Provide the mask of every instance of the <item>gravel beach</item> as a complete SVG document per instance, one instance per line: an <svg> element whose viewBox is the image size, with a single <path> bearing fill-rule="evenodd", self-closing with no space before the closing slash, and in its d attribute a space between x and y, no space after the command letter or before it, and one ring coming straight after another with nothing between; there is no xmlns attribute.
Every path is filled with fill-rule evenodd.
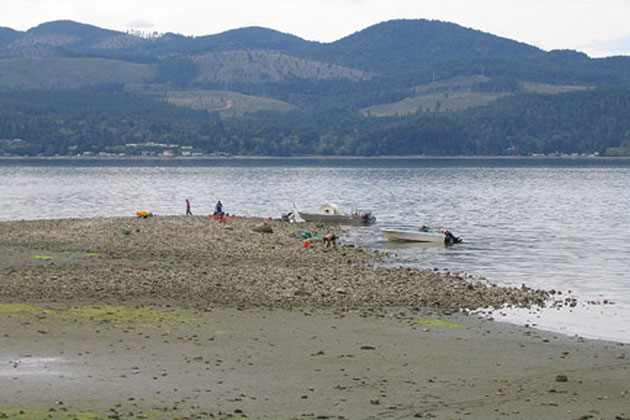
<svg viewBox="0 0 630 420"><path fill-rule="evenodd" d="M0 222L0 418L32 419L111 418L255 418L266 419L471 418L630 419L630 369L624 345L562 336L487 320L471 313L478 308L539 305L551 299L548 292L526 288L506 288L448 273L416 270L382 264L387 255L344 243L342 228L268 221L250 218L228 218L224 223L207 217L159 216L145 218L109 218ZM327 248L320 240L303 238L304 230L316 236L334 232L343 241Z"/></svg>
<svg viewBox="0 0 630 420"><path fill-rule="evenodd" d="M350 310L378 311L393 307L426 308L451 311L509 304L523 306L542 303L549 297L545 291L494 287L482 282L472 282L460 276L401 268L386 268L378 265L385 257L377 252L354 246L325 247L321 240L311 240L307 249L298 234L304 231L320 236L331 232L343 237L339 227L318 227L310 224L270 223L260 219L228 218L225 224L206 217L163 217L25 221L0 224L0 266L4 278L0 287L3 298L36 301L78 299L88 301L139 301L145 304L164 301L202 308L215 305L293 309L302 307ZM272 232L257 232L262 225L266 225Z"/></svg>

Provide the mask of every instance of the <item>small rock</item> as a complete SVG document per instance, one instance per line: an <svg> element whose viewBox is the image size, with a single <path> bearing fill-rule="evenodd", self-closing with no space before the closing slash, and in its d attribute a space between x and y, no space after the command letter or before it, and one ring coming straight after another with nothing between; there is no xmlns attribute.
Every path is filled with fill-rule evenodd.
<svg viewBox="0 0 630 420"><path fill-rule="evenodd" d="M253 227L252 230L256 232L263 233L273 233L273 230L270 224L266 222L264 222L260 224Z"/></svg>

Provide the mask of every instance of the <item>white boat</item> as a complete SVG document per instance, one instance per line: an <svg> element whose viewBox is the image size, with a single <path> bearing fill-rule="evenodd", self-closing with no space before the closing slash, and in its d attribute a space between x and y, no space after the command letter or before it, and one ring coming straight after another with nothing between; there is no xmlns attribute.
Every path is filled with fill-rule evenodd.
<svg viewBox="0 0 630 420"><path fill-rule="evenodd" d="M450 244L462 242L460 238L453 236L449 231L437 232L412 229L388 227L386 227L379 229L387 239L391 241L428 242Z"/></svg>
<svg viewBox="0 0 630 420"><path fill-rule="evenodd" d="M326 204L321 206L318 213L306 213L298 210L297 213L304 221L318 223L330 224L363 225L370 225L376 222L376 218L369 212L365 212L361 213L357 212L348 215L339 213L339 207L335 204Z"/></svg>

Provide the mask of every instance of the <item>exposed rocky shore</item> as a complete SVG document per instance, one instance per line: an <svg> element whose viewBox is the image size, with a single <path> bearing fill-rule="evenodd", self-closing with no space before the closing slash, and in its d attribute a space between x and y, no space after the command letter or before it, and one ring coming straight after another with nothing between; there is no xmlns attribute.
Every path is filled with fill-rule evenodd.
<svg viewBox="0 0 630 420"><path fill-rule="evenodd" d="M547 293L526 288L504 288L452 274L381 265L384 257L380 252L350 245L325 246L319 239L311 240L307 248L299 232L306 231L316 236L332 232L343 237L339 227L273 222L248 218L229 218L223 223L207 217L174 217L73 219L6 222L0 224L0 294L6 299L37 301L52 300L170 302L201 307L219 305L246 308L329 308L337 310L356 310L377 311L394 307L450 311L509 305L524 307L543 303L549 297ZM257 232L264 222L272 232Z"/></svg>

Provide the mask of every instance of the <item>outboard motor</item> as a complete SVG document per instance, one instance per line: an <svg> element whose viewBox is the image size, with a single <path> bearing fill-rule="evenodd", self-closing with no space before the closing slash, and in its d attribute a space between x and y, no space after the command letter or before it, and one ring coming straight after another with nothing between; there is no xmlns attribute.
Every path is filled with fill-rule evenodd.
<svg viewBox="0 0 630 420"><path fill-rule="evenodd" d="M454 236L452 233L447 230L445 230L442 232L445 236L445 244L447 245L451 245L455 244L460 243L462 242L462 238Z"/></svg>
<svg viewBox="0 0 630 420"><path fill-rule="evenodd" d="M363 224L367 226L374 224L376 221L376 217L371 214L373 213L369 212L367 212L362 214Z"/></svg>

